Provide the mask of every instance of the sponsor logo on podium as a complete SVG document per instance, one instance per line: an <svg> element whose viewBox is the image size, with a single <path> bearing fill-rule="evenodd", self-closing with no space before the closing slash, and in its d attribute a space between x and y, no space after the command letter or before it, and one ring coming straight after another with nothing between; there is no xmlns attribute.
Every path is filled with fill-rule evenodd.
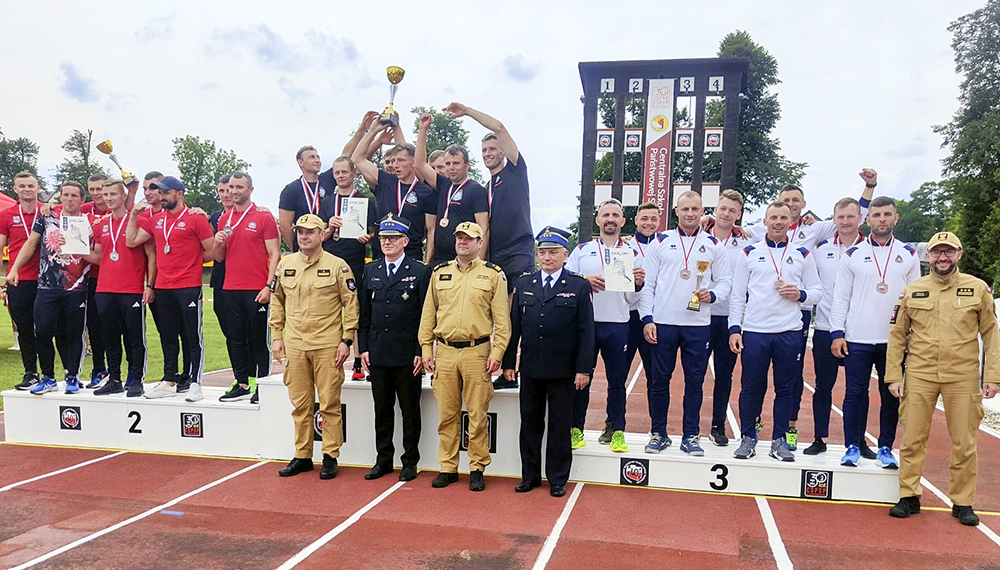
<svg viewBox="0 0 1000 570"><path fill-rule="evenodd" d="M80 407L76 406L59 406L60 420L60 428L66 430L81 430L82 421Z"/></svg>
<svg viewBox="0 0 1000 570"><path fill-rule="evenodd" d="M200 413L181 412L181 436L187 438L203 438L203 415Z"/></svg>
<svg viewBox="0 0 1000 570"><path fill-rule="evenodd" d="M496 453L497 447L497 429L496 429L498 418L497 413L489 412L487 415L487 433L489 441L489 453ZM469 416L467 412L463 410L461 417L462 436L460 442L460 451L467 451L469 443Z"/></svg>
<svg viewBox="0 0 1000 570"><path fill-rule="evenodd" d="M649 482L649 459L637 459L621 458L620 484L624 485L641 486L648 486Z"/></svg>
<svg viewBox="0 0 1000 570"><path fill-rule="evenodd" d="M801 475L801 498L829 500L832 499L832 492L833 472L822 470L802 470Z"/></svg>
<svg viewBox="0 0 1000 570"><path fill-rule="evenodd" d="M314 441L322 441L323 418L319 410L319 403L314 403L313 425L314 431ZM342 427L343 437L343 442L347 443L347 409L346 404L341 404Z"/></svg>

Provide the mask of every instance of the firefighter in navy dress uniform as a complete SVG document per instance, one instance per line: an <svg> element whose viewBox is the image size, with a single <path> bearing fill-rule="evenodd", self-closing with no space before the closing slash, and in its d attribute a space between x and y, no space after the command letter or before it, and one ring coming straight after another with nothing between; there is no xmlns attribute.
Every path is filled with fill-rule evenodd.
<svg viewBox="0 0 1000 570"><path fill-rule="evenodd" d="M520 371L521 375L520 396L520 452L522 467L522 480L514 489L518 492L527 492L541 485L542 440L546 425L546 406L548 410L548 438L546 448L546 474L552 496L564 496L572 459L571 436L574 390L585 388L593 371L594 320L590 283L584 278L565 270L569 232L547 226L537 237L537 258L540 270L518 278L511 306L512 337L503 359L504 376L509 380L514 379L519 339L521 343Z"/></svg>

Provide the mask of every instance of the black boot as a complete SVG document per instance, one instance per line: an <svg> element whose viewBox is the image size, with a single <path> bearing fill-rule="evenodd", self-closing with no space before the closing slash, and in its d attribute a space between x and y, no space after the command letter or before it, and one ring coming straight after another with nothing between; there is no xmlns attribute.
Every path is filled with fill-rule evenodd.
<svg viewBox="0 0 1000 570"><path fill-rule="evenodd" d="M902 497L896 505L890 509L889 514L895 518L907 518L912 514L920 514L920 502L919 497Z"/></svg>
<svg viewBox="0 0 1000 570"><path fill-rule="evenodd" d="M337 476L338 467L338 463L337 459L325 454L323 456L323 464L320 473L320 479L325 480L332 479Z"/></svg>

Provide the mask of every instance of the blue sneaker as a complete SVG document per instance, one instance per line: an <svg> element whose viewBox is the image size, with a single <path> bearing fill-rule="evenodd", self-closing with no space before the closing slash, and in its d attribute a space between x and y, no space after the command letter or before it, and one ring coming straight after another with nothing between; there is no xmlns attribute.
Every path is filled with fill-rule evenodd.
<svg viewBox="0 0 1000 570"><path fill-rule="evenodd" d="M845 455L841 458L841 464L845 466L857 466L860 460L861 454L859 446L852 444L847 447Z"/></svg>
<svg viewBox="0 0 1000 570"><path fill-rule="evenodd" d="M704 456L704 451L699 442L700 438L697 434L692 436L684 437L680 446L680 450L685 453L692 456Z"/></svg>
<svg viewBox="0 0 1000 570"><path fill-rule="evenodd" d="M657 433L652 433L649 442L644 449L645 453L658 454L665 449L671 444L670 438Z"/></svg>
<svg viewBox="0 0 1000 570"><path fill-rule="evenodd" d="M899 463L892 453L891 448L884 446L878 449L877 456L877 460L882 468L889 469L899 469Z"/></svg>
<svg viewBox="0 0 1000 570"><path fill-rule="evenodd" d="M30 394L41 395L50 392L58 391L57 383L51 378L44 375L41 380L30 389Z"/></svg>
<svg viewBox="0 0 1000 570"><path fill-rule="evenodd" d="M108 370L104 370L97 372L93 372L91 380L85 387L87 389L95 389L103 385L104 382L108 379L109 375Z"/></svg>
<svg viewBox="0 0 1000 570"><path fill-rule="evenodd" d="M78 378L70 375L66 377L65 384L65 394L77 394L80 390L81 387Z"/></svg>

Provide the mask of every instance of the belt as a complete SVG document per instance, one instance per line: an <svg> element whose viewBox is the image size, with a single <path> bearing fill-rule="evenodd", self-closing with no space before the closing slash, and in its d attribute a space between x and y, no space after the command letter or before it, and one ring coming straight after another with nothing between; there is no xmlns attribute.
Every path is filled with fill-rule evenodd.
<svg viewBox="0 0 1000 570"><path fill-rule="evenodd" d="M472 341L448 341L440 337L437 337L438 342L454 348L462 349L480 345L489 341L489 337L488 336Z"/></svg>

